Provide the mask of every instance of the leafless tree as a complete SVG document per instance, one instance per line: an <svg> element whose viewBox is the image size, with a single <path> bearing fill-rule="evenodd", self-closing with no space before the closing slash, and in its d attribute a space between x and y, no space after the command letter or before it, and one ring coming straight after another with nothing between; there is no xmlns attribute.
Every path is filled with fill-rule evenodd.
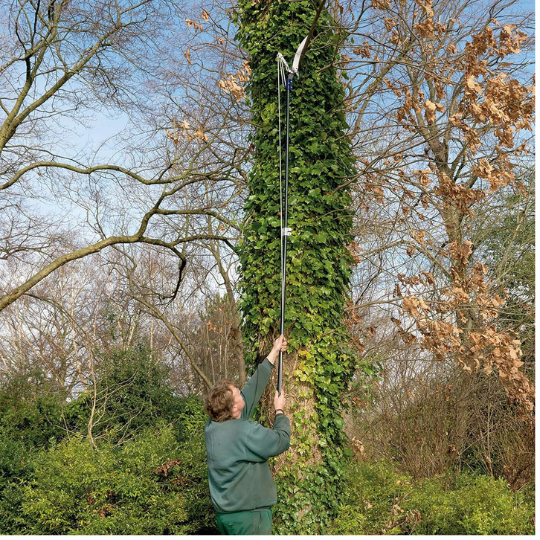
<svg viewBox="0 0 540 540"><path fill-rule="evenodd" d="M110 2L48 1L29 0L17 3L3 2L0 7L7 16L2 24L5 43L0 58L0 103L4 116L0 132L0 188L2 193L0 227L2 274L0 310L6 308L63 265L118 244L142 243L161 246L184 265L183 244L208 238L230 243L239 227L226 204L242 187L241 154L231 129L238 101L217 85L225 68L204 82L211 87L206 93L193 64L195 53L188 53L194 30L181 2L149 1ZM97 143L90 139L105 121L110 124L113 117L116 123L112 137ZM6 271L5 263L16 262L16 271Z"/></svg>

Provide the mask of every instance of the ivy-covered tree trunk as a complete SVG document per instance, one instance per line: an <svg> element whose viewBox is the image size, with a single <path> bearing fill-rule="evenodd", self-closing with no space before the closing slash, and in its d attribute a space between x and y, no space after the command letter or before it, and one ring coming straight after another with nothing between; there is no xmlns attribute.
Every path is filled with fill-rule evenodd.
<svg viewBox="0 0 540 540"><path fill-rule="evenodd" d="M298 534L321 533L338 508L344 442L341 413L344 393L357 365L344 324L344 305L347 299L352 260L347 245L351 240L350 197L348 183L354 172L354 161L346 131L344 92L338 78L337 34L328 13L324 9L316 25L313 40L300 67L300 78L294 78L290 102L290 156L289 223L292 233L288 238L287 302L285 327L291 353L284 358L284 385L292 427L292 446L288 453L275 460L274 467L278 485L279 501L275 509L274 526L279 533ZM239 40L248 53L252 73L247 92L251 107L254 130L254 160L249 182L250 193L245 206L246 217L243 242L241 246L243 327L247 365L254 367L268 351L279 330L280 306L280 239L278 101L276 56L280 51L291 65L297 47L307 34L314 20L319 2L307 0L293 2L240 0L238 10ZM283 126L285 118L285 90L281 88ZM267 400L273 399L273 388Z"/></svg>

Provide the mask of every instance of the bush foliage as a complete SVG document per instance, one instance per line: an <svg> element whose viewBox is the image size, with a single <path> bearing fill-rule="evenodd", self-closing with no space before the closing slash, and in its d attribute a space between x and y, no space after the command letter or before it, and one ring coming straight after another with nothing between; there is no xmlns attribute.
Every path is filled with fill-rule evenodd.
<svg viewBox="0 0 540 540"><path fill-rule="evenodd" d="M92 392L84 392L78 399L66 404L35 392L23 395L13 391L13 386L0 388L0 534L62 535L67 534L101 535L106 534L217 534L215 516L209 496L204 438L205 415L198 397L180 398L175 395L164 373L153 369L152 357L143 347L114 357L116 368L102 371L102 378L97 381L97 395L106 389L111 399L101 404L101 420L90 437L87 429ZM340 479L345 494L338 515L326 532L332 534L534 534L534 502L532 491L512 492L504 481L481 475L456 474L414 481L408 474L398 472L394 465L382 463L349 463ZM279 483L280 497L287 496L293 488ZM279 510L274 523L284 519ZM324 493L325 485L317 487Z"/></svg>
<svg viewBox="0 0 540 540"><path fill-rule="evenodd" d="M121 351L103 360L95 390L92 386L70 403L31 392L15 392L13 384L4 385L0 390L0 534L189 534L215 532L215 518L209 495L203 430L206 419L200 400L195 396L184 398L177 397L168 382L167 374L156 364L148 350L141 346L129 351ZM92 408L96 420L89 429Z"/></svg>
<svg viewBox="0 0 540 540"><path fill-rule="evenodd" d="M345 501L329 532L336 535L353 534L481 535L534 534L534 501L530 492L512 492L503 480L485 476L457 473L451 476L442 476L416 481L409 475L398 472L392 463L353 463L347 469L347 489Z"/></svg>
<svg viewBox="0 0 540 540"><path fill-rule="evenodd" d="M25 487L23 509L30 525L29 532L35 534L137 534L188 534L197 532L201 524L200 516L192 515L193 501L208 497L206 491L206 478L199 476L200 469L190 467L193 447L180 447L172 427L165 427L159 430L149 428L132 440L119 447L104 441L95 449L88 439L78 436L64 441L51 451L41 454L36 461L34 479ZM206 514L211 514L208 506Z"/></svg>

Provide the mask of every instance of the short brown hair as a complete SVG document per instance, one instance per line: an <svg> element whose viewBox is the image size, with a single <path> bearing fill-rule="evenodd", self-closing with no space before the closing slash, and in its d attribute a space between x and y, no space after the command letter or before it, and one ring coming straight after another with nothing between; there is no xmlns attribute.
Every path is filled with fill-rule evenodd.
<svg viewBox="0 0 540 540"><path fill-rule="evenodd" d="M234 382L230 380L222 380L215 385L206 396L204 404L207 413L213 421L222 422L233 418L233 413L234 399L232 391L232 387L234 387Z"/></svg>

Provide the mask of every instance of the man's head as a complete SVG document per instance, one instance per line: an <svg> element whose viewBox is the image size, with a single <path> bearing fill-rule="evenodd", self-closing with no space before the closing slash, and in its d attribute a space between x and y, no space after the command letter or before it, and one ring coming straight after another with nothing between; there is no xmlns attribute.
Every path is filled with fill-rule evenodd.
<svg viewBox="0 0 540 540"><path fill-rule="evenodd" d="M213 421L220 422L240 417L245 404L244 400L239 389L235 386L233 381L228 380L224 380L217 383L209 392L205 399L205 410Z"/></svg>

